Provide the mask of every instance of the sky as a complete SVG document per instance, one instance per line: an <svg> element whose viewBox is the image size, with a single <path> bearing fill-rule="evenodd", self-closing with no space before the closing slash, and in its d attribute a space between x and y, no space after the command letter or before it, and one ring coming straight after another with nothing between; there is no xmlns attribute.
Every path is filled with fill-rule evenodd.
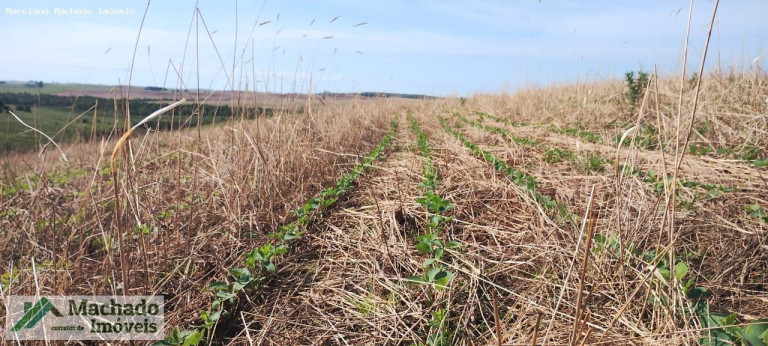
<svg viewBox="0 0 768 346"><path fill-rule="evenodd" d="M629 70L652 70L656 65L663 74L680 73L690 0L556 0L461 1L447 0L289 0L277 1L253 0L146 1L126 0L3 0L0 12L0 80L41 80L45 82L148 86L214 89L245 89L276 92L339 92L377 91L439 95L469 95L476 92L503 92L525 87L619 78ZM720 2L708 57L708 68L766 69L765 57L768 35L768 0L726 0ZM715 1L695 0L693 4L688 71L698 70Z"/></svg>

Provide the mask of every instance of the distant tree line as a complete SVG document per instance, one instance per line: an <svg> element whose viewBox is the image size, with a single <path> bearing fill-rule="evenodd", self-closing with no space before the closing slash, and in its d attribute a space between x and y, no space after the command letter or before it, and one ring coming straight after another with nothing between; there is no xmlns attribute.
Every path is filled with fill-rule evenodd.
<svg viewBox="0 0 768 346"><path fill-rule="evenodd" d="M430 100L435 99L438 97L418 94L406 94L398 93L376 92L362 92L359 96L366 97L394 97L412 99L425 99Z"/></svg>
<svg viewBox="0 0 768 346"><path fill-rule="evenodd" d="M6 104L1 100L0 101L0 111L5 112L9 110L10 110L10 106ZM1 82L0 84L2 84Z"/></svg>
<svg viewBox="0 0 768 346"><path fill-rule="evenodd" d="M38 104L43 107L52 107L70 109L77 113L89 110L98 102L98 113L103 114L113 114L117 105L118 115L124 115L125 100L117 100L87 96L76 97L72 96L63 96L48 94L40 94L5 92L0 92L0 102L5 105L16 105L17 109L20 105L24 110ZM160 102L156 100L138 99L130 101L131 115L143 117L170 103L169 101ZM232 117L235 113L232 108L227 105L203 105L200 112L205 116L214 116L224 118ZM273 114L273 109L259 107L245 112L249 115L269 116ZM177 114L189 115L193 113L197 106L193 104L187 104L176 108Z"/></svg>
<svg viewBox="0 0 768 346"><path fill-rule="evenodd" d="M153 86L149 86L144 88L147 91L162 91L177 92L182 91L179 89L171 89L160 87ZM188 92L189 91L185 89L184 92Z"/></svg>

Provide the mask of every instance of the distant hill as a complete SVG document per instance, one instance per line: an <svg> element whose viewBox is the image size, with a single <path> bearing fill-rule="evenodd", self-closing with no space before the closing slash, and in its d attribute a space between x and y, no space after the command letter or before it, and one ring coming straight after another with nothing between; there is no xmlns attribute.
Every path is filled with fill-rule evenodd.
<svg viewBox="0 0 768 346"><path fill-rule="evenodd" d="M61 96L88 96L100 98L114 98L116 94L124 97L128 95L127 86L116 86L89 84L63 83L46 83L42 81L0 81L0 92L55 94ZM194 99L197 95L197 90L187 89L183 90L156 86L133 86L130 91L130 99L156 99L181 98ZM374 98L378 97L416 99L436 99L437 97L428 95L382 92L369 92L356 93L342 93L326 92L313 94L314 96L341 99L358 97ZM253 95L253 91L210 90L200 89L200 97L213 102L229 101L248 96ZM306 98L306 94L296 93L287 93L283 94L258 92L257 96L280 100L301 99Z"/></svg>

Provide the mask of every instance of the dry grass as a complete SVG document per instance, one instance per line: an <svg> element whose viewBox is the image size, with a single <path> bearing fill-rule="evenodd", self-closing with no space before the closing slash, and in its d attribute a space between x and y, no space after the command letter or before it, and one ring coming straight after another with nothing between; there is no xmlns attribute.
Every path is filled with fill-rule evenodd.
<svg viewBox="0 0 768 346"><path fill-rule="evenodd" d="M245 254L265 241L267 235L295 217L290 212L333 182L380 141L394 116L400 116L401 128L377 169L363 176L353 191L336 203L276 263L278 272L268 275L260 288L242 291L237 306L227 306L233 317L216 328L215 342L242 344L419 344L438 334L449 344L693 344L701 335L699 319L683 311L692 302L657 274L656 263L670 254L647 257L642 252L669 249L690 267L688 277L715 293L709 300L711 310L737 312L742 321L768 317L768 242L766 222L748 214L744 205L768 206L768 187L763 172L735 155L686 156L678 178L738 188L711 198L699 187L679 187L677 200L666 186L659 191L640 176L617 174L616 164L659 172L672 169L675 154L641 147L638 131L631 133L630 146L619 149L609 139L636 124L660 127L663 142L675 137L678 110L675 79L662 79L649 93L642 114L626 104L622 83L613 81L521 91L513 95L477 95L467 100L451 99L411 102L389 99L313 104L311 114L284 114L270 118L226 123L196 131L153 134L133 138L120 158L119 209L115 210L115 185L105 160L115 141L64 146L71 163L68 168L49 154L42 160L33 154L3 158L4 169L0 247L4 273L15 267L16 282L4 294L35 293L31 264L37 262L40 294L165 294L168 325L188 328L214 297L205 287L212 281L228 280L228 268L242 265ZM695 129L706 122L708 130L691 140L736 150L768 146L768 80L764 75L712 73L704 80ZM429 137L440 180L435 192L455 205L440 237L463 243L461 250L449 249L442 264L456 275L445 290L405 283L406 276L420 274L426 256L415 249L415 237L425 232L429 213L415 200L421 196L422 161L416 153L416 137L404 124L404 113L411 112ZM566 205L574 220L564 221L441 128L434 115L442 115L481 148L538 179L537 191ZM455 110L473 120L475 110L538 126L516 127L486 118L482 122L540 142L532 146L517 145L506 137L461 122L450 114ZM602 134L604 143L593 143L548 129L550 123ZM122 224L130 281L122 282L117 242L119 218ZM550 147L573 151L577 158L551 164L542 158ZM589 156L619 161L595 169L584 168ZM676 205L674 223L670 223L663 207L671 197ZM615 249L588 236L593 233L617 241ZM441 309L447 316L440 324L430 323ZM677 201L694 201L686 208ZM10 186L26 186L10 193Z"/></svg>

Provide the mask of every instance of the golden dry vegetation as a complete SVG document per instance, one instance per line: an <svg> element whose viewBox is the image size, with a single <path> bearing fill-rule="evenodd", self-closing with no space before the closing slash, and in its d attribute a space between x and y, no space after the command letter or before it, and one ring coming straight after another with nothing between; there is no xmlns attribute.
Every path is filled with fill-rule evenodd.
<svg viewBox="0 0 768 346"><path fill-rule="evenodd" d="M221 123L211 127L134 136L119 152L114 172L108 162L115 140L64 145L69 164L54 151L3 156L0 207L2 294L163 294L169 342L200 339L207 343L262 344L687 344L734 340L764 326L754 322L768 316L768 185L765 168L768 122L768 80L763 73L712 73L705 75L693 121L694 83L673 78L652 79L632 106L623 81L603 81L524 90L515 93L417 101L389 98L312 103L312 111ZM182 330L173 341L172 327Z"/></svg>

